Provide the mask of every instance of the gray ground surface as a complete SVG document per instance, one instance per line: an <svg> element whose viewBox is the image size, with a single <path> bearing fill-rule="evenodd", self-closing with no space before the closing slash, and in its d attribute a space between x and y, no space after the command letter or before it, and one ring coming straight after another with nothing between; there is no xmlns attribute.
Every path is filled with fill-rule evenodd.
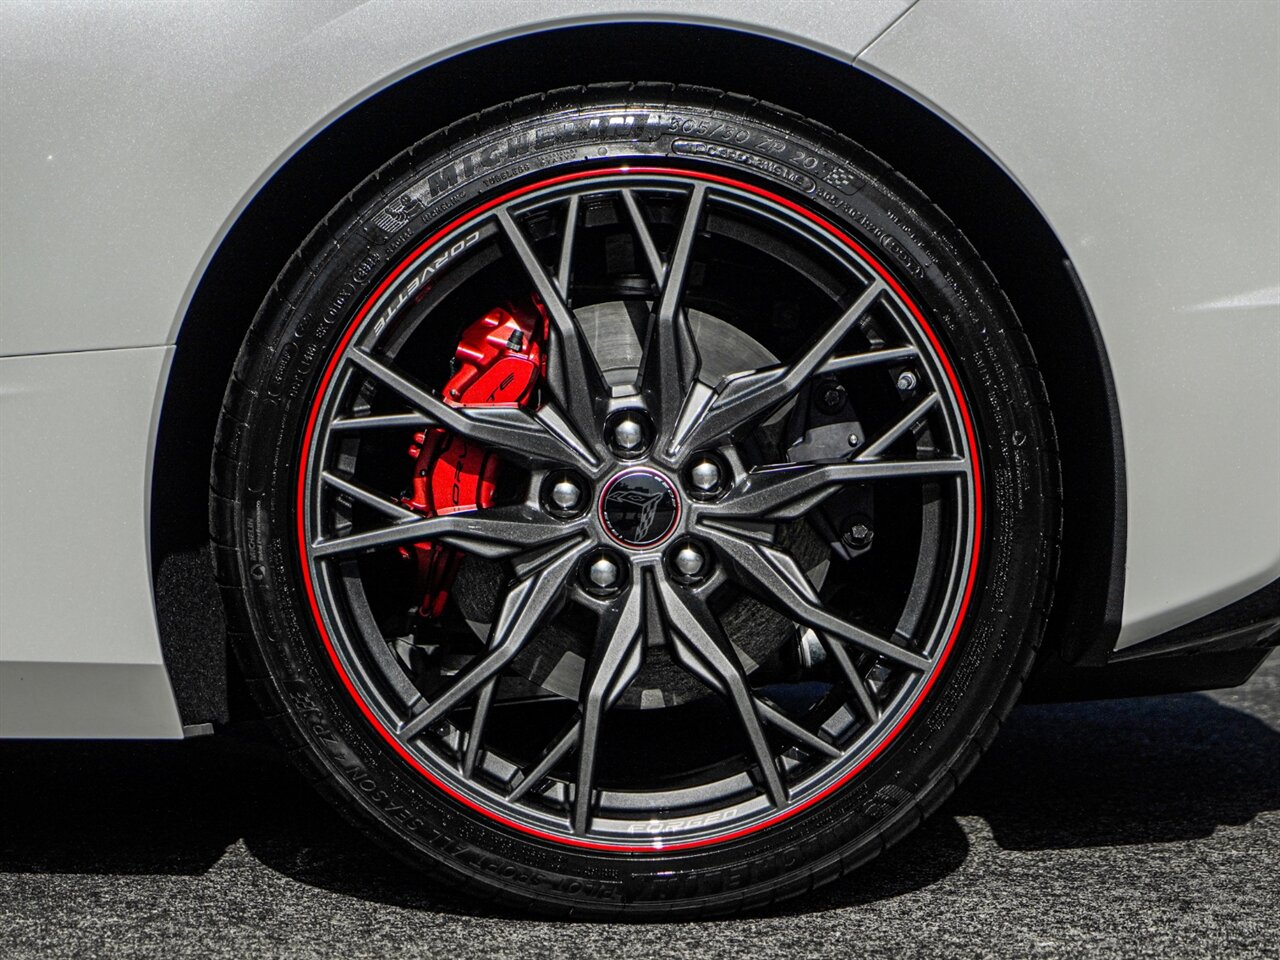
<svg viewBox="0 0 1280 960"><path fill-rule="evenodd" d="M250 739L215 738L179 744L0 744L4 808L0 827L0 957L32 956L653 957L1073 956L1280 957L1280 656L1273 656L1247 686L1222 693L1017 709L989 756L939 814L882 860L780 913L710 923L587 926L487 915L445 898L351 833L267 747Z"/></svg>

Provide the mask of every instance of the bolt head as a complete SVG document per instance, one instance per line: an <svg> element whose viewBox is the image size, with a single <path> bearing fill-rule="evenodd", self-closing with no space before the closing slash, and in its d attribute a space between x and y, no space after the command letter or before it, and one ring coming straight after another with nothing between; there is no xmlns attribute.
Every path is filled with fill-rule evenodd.
<svg viewBox="0 0 1280 960"><path fill-rule="evenodd" d="M706 559L701 551L690 543L680 547L677 551L674 558L674 565L681 574L688 577L695 577L701 573L706 563Z"/></svg>
<svg viewBox="0 0 1280 960"><path fill-rule="evenodd" d="M720 481L720 468L713 460L702 460L693 466L690 476L691 481L696 488L705 492L710 492L718 486Z"/></svg>
<svg viewBox="0 0 1280 960"><path fill-rule="evenodd" d="M846 545L855 549L862 549L870 545L875 533L867 523L856 523L841 537Z"/></svg>
<svg viewBox="0 0 1280 960"><path fill-rule="evenodd" d="M617 423L614 428L614 438L619 448L626 450L634 450L642 444L644 434L642 425L631 418L624 418Z"/></svg>
<svg viewBox="0 0 1280 960"><path fill-rule="evenodd" d="M824 413L833 414L839 411L844 405L846 401L846 393L844 387L837 383L829 383L821 388L815 399L818 406Z"/></svg>
<svg viewBox="0 0 1280 960"><path fill-rule="evenodd" d="M591 564L588 573L591 582L600 588L607 589L615 586L619 578L620 571L616 563L607 557L600 557Z"/></svg>
<svg viewBox="0 0 1280 960"><path fill-rule="evenodd" d="M917 378L915 374L910 371L904 371L898 375L896 383L898 389L903 392L908 392L916 388L917 382Z"/></svg>
<svg viewBox="0 0 1280 960"><path fill-rule="evenodd" d="M551 498L554 504L564 510L573 510L581 500L581 491L575 483L568 479L562 479L554 484L551 491Z"/></svg>
<svg viewBox="0 0 1280 960"><path fill-rule="evenodd" d="M861 440L857 433L850 433L848 439L848 443L850 447L856 447L861 441Z"/></svg>

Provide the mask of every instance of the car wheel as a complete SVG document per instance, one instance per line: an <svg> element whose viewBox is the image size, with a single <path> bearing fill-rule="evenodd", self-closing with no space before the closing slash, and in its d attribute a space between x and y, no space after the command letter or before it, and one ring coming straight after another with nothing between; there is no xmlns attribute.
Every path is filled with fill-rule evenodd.
<svg viewBox="0 0 1280 960"><path fill-rule="evenodd" d="M227 392L214 458L212 525L233 638L254 692L305 769L353 820L404 858L480 895L552 914L688 916L733 912L802 893L867 861L937 808L990 740L1030 667L1048 608L1058 540L1058 490L1052 426L1035 363L1012 310L972 247L916 189L858 146L798 116L710 90L635 85L562 91L511 103L435 134L375 173L321 223L283 272L250 328Z"/></svg>

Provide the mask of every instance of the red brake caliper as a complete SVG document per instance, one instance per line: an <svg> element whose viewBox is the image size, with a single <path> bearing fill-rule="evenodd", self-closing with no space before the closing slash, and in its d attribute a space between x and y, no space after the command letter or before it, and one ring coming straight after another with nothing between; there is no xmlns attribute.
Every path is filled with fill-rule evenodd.
<svg viewBox="0 0 1280 960"><path fill-rule="evenodd" d="M531 307L497 307L466 329L455 351L455 370L445 387L444 400L452 406L486 406L513 407L527 404L543 371L543 346L547 321L543 305L535 300ZM438 427L416 434L408 453L415 459L412 493L403 499L406 506L426 516L438 516L492 507L499 461L495 453ZM405 558L416 558L422 600L418 614L425 618L438 617L444 610L461 554L448 545L425 541L401 550Z"/></svg>

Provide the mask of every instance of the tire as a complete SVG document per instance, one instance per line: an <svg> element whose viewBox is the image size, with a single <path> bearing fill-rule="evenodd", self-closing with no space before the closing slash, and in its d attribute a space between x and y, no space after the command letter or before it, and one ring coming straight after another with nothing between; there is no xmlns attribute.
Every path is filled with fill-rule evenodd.
<svg viewBox="0 0 1280 960"><path fill-rule="evenodd" d="M850 872L910 831L943 802L990 742L1030 669L1049 607L1058 544L1059 496L1053 428L1038 369L1011 307L972 247L920 192L866 151L807 120L747 99L700 89L634 84L558 91L500 106L429 137L373 174L320 224L284 269L251 325L227 389L212 466L211 526L232 638L251 688L288 749L325 795L374 839L442 881L504 905L560 916L696 917L764 907ZM563 522L586 538L508 589L464 571L506 564L518 546L475 537L485 513L429 527L464 557L448 601L492 631L455 673L440 660L458 635L443 621L386 624L423 585L392 553L319 555L379 512L374 496L328 486L327 474L393 476L410 427L382 453L372 432L352 448L338 421L404 400L420 431L428 419L351 351L362 342L439 388L466 316L440 318L522 273L497 211L506 210L530 244L588 244L564 282L581 301L665 304L664 283L684 264L668 327L636 328L645 353L631 360L649 456L628 460L616 413L571 456L574 482L598 491L625 467L664 510L669 547L641 546L637 514L616 512L606 489ZM701 409L705 422L731 424L715 439L669 413L688 400L690 362L784 353L825 299L843 305L856 276L877 299L853 320L835 319L879 349L902 335L904 365L838 368L825 359L784 402L741 424L727 389ZM773 449L850 429L864 448L911 416L920 397L933 404L866 459L947 460L942 478L836 481L820 504L767 498L756 485ZM550 302L539 403L558 406L575 429L603 408L574 389L604 382L603 354L579 363ZM510 408L494 417L534 437L523 451L505 426L482 433L521 483L539 478L539 449L574 445ZM534 708L573 719L560 760L516 801L537 752L522 740L540 721ZM577 649L604 698L573 700L573 683L525 662L561 641ZM492 661L497 721L469 693L411 736L406 730ZM523 587L559 591L535 627L497 627ZM710 449L721 501L693 486L678 436ZM859 645L865 623L917 624L919 632L886 652ZM789 464L805 474L858 456L827 441ZM803 311L781 297L765 310L753 282L792 274ZM483 417L435 402L439 422L481 432ZM743 504L761 504L770 546L748 536ZM798 556L817 542L824 560L795 576L779 551ZM682 204L692 238L720 259L681 258ZM408 523L404 492L387 486L381 512ZM593 610L597 630L546 625ZM582 228L536 226L567 206ZM462 231L478 223L493 233L470 253ZM560 534L541 516L528 521L529 539ZM627 235L626 198L641 198L638 226ZM645 279L642 231L660 248ZM502 637L520 636L513 659L496 658ZM675 799L696 795L706 813L686 815ZM601 588L590 566L602 557L614 565ZM513 500L504 515L530 517L538 508ZM655 805L626 820L626 796ZM580 293L602 276L615 285L605 294ZM429 308L432 328L399 318ZM839 531L854 510L876 519ZM506 689L538 692L527 707ZM536 253L552 277L555 257Z"/></svg>

